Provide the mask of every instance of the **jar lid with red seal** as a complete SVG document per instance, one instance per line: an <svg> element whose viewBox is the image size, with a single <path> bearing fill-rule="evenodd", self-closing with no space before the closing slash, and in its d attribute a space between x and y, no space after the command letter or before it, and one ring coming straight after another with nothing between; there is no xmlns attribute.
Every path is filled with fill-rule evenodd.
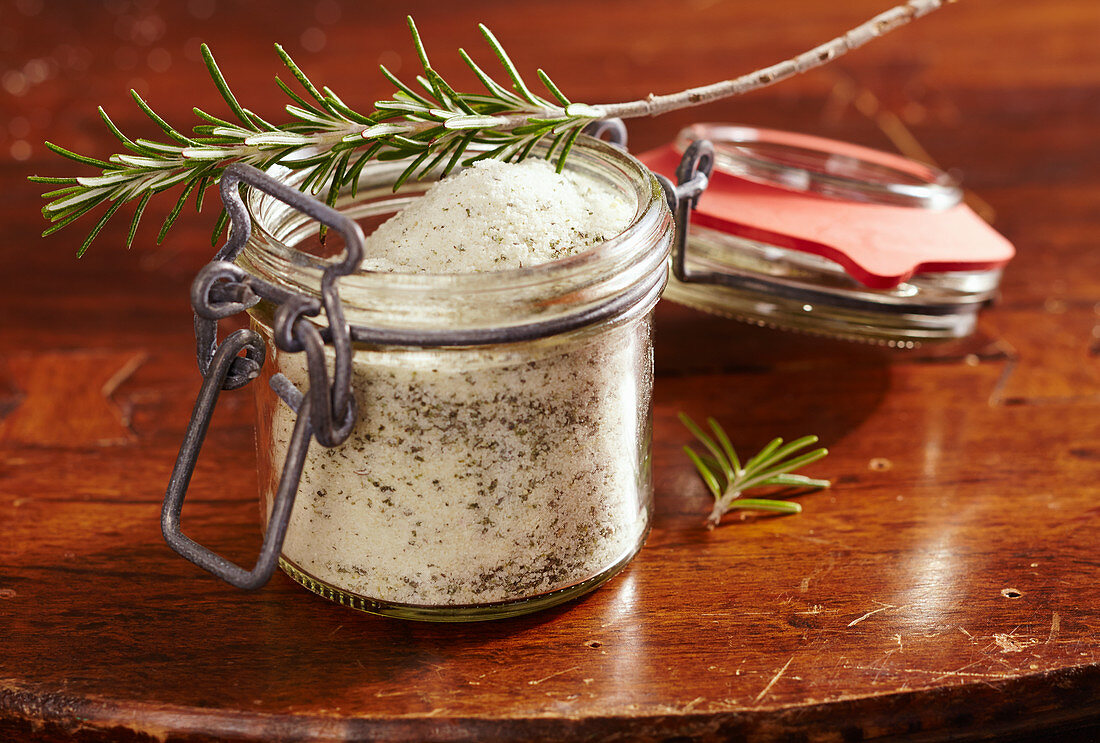
<svg viewBox="0 0 1100 743"><path fill-rule="evenodd" d="M1004 267L1014 255L1013 246L964 203L958 183L938 168L898 155L825 138L789 132L723 124L696 124L681 131L674 142L638 157L655 172L673 179L690 143L706 140L714 147L708 184L691 214L691 225L672 260L674 269L664 296L678 303L757 324L901 347L967 336L974 331L979 311L995 297Z"/></svg>

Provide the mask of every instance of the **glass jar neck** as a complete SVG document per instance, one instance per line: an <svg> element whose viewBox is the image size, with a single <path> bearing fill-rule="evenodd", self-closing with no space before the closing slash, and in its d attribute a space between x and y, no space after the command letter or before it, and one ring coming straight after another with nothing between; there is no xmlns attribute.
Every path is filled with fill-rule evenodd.
<svg viewBox="0 0 1100 743"><path fill-rule="evenodd" d="M664 282L673 224L660 184L647 168L628 154L598 140L583 137L578 140L567 162L568 171L612 192L636 206L633 219L621 233L586 250L560 260L524 268L479 273L437 274L360 271L339 280L340 295L348 322L353 326L385 333L450 335L467 343L497 342L552 334L563 328L578 327L647 308L657 299ZM237 263L252 275L295 293L318 297L322 270L336 258L323 258L300 249L317 234L317 224L285 204L258 191L248 191L244 197L253 223L252 233ZM340 199L335 207L357 221L375 223L409 205L427 190L430 180L405 184L395 193L391 186L407 165L404 161L373 162L362 170L357 196ZM294 185L306 174L280 168L271 173Z"/></svg>

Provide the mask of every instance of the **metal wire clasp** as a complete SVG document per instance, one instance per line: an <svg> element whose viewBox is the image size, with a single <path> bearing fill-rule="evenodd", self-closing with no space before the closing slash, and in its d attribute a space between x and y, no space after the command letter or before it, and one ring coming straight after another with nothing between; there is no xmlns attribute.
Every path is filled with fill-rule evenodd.
<svg viewBox="0 0 1100 743"><path fill-rule="evenodd" d="M690 213L698 204L699 199L708 186L715 161L715 152L713 144L708 140L695 140L687 147L677 168L677 185L674 186L665 175L655 174L664 190L669 207L675 218L675 229L671 257L673 274L680 280L685 282L699 280L694 276L689 276L686 266L687 240L690 222Z"/></svg>
<svg viewBox="0 0 1100 743"><path fill-rule="evenodd" d="M231 223L229 238L210 263L200 271L192 285L191 298L194 311L198 364L204 379L166 491L162 514L162 534L171 548L185 558L238 588L257 589L270 579L278 560L311 438L329 448L346 441L356 421L357 408L351 389L352 356L350 327L345 318L337 287L338 279L355 271L362 261L363 235L357 224L330 207L252 167L236 163L225 170L219 189ZM267 354L262 337L250 330L239 330L217 344L217 321L256 305L262 298L279 306L273 327L276 346L287 353L306 352L310 388L303 393L281 373L273 376L270 386L298 414L259 558L249 572L183 535L179 524L183 502L220 390L241 388L257 376ZM346 246L343 259L326 267L321 280L321 299L298 295L251 276L232 262L250 238L251 221L239 192L240 183L264 192L340 233ZM334 346L334 365L330 382L324 348L326 341ZM324 312L328 327L321 331L310 319Z"/></svg>

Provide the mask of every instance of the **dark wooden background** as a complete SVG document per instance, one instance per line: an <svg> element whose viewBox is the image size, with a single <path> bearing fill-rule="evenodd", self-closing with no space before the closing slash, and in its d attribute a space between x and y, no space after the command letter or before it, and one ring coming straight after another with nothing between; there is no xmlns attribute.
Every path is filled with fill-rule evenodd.
<svg viewBox="0 0 1100 743"><path fill-rule="evenodd" d="M222 110L198 60L198 42L208 41L245 104L278 117L273 41L281 41L310 73L362 109L389 93L373 66L381 61L407 75L414 64L402 17L414 13L438 68L469 85L454 49L483 50L474 23L489 23L526 73L543 65L574 100L624 100L732 76L804 50L887 8L889 0L666 3L652 0L428 3L0 0L0 734L0 740L762 740L821 741L1100 737L1100 505L1100 5L1093 0L964 0L819 71L737 100L630 124L635 150L656 146L692 120L732 121L799 130L927 156L961 175L975 205L1019 247L999 305L985 313L978 336L962 344L900 353L754 329L663 303L658 312L655 453L657 519L649 544L626 572L583 601L527 618L469 626L431 626L353 613L313 597L280 575L260 593L238 593L173 555L159 538L159 503L197 389L187 292L190 279L211 254L207 237L216 208L184 216L164 245L155 246L156 204L129 253L121 217L78 262L81 226L40 240L39 189L24 176L75 172L41 145L46 138L102 158L116 149L94 113L100 103L131 134L154 134L125 93L134 86L167 118L184 127L192 105ZM690 438L674 419L679 410L720 418L739 447L756 448L772 436L817 432L833 452L811 472L835 479L834 489L802 497L802 516L731 521L711 533L701 527L709 499L680 448ZM259 545L250 394L225 394L188 500L184 521L190 533L242 561Z"/></svg>

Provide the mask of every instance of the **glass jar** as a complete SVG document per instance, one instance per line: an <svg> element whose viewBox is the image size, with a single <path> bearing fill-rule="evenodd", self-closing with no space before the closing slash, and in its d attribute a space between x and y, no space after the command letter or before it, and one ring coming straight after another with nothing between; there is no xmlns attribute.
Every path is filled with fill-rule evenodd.
<svg viewBox="0 0 1100 743"><path fill-rule="evenodd" d="M639 156L654 171L671 175L692 143L705 139L714 146L714 169L682 246L674 248L674 272L664 296L671 301L754 324L903 348L967 336L975 330L979 311L995 298L1005 264L1013 257L1013 246L962 202L962 191L950 176L934 167L903 156L805 134L724 124L695 124L682 130L673 143Z"/></svg>
<svg viewBox="0 0 1100 743"><path fill-rule="evenodd" d="M359 418L348 440L332 448L310 444L278 564L307 589L353 608L400 617L446 621L505 617L555 605L591 590L619 571L641 548L650 527L652 498L650 467L652 363L651 312L665 284L673 223L660 182L636 159L601 141L581 137L568 162L568 169L636 205L634 219L620 235L572 257L523 269L471 274L409 274L360 271L342 278L338 291L350 327L408 339L400 343L354 342L351 381ZM245 192L253 230L236 264L248 274L292 293L319 298L322 271L331 261L301 249L317 234L317 224L285 203L256 189ZM266 527L297 414L264 384L257 384L259 479ZM376 162L364 168L357 197L340 200L335 208L356 221L376 221L402 209L426 190L427 182L408 183L394 193L391 186L405 164ZM265 300L249 310L252 326L271 350L260 382L280 373L300 388L309 387L305 354L281 352L273 341L275 306ZM421 334L433 342L411 342ZM291 185L298 174L283 174Z"/></svg>

